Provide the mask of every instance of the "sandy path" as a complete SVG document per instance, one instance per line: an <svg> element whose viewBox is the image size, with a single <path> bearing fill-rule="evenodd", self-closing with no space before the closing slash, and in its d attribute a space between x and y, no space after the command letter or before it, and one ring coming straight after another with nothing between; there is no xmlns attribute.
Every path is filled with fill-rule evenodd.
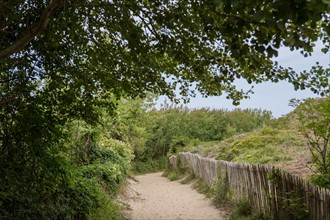
<svg viewBox="0 0 330 220"><path fill-rule="evenodd" d="M155 173L135 177L137 181L130 180L125 193L126 200L125 202L129 204L131 210L126 213L127 218L135 220L140 219L146 220L147 219L153 220L160 219L184 219L188 220L195 219L203 219L207 220L216 219L228 219L225 213L213 207L209 199L192 189L190 185L182 184L176 181L170 181L164 177L161 177L162 173Z"/></svg>

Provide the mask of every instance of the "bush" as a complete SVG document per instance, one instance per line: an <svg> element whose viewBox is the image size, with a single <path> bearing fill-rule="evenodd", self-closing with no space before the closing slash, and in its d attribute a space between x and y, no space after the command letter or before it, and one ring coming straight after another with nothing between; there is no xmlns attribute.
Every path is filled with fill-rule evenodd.
<svg viewBox="0 0 330 220"><path fill-rule="evenodd" d="M317 174L311 177L311 181L316 185L329 189L330 189L330 174Z"/></svg>
<svg viewBox="0 0 330 220"><path fill-rule="evenodd" d="M16 184L7 185L9 188L5 189L1 188L0 199L0 219L68 219L74 216L84 219L93 211L100 206L100 202L98 199L98 185L93 181L82 177L76 173L76 169L74 167L67 165L64 169L52 173L50 170L46 171L46 176L41 176L40 173L36 180L30 179L32 180L25 179L27 176L19 176Z"/></svg>
<svg viewBox="0 0 330 220"><path fill-rule="evenodd" d="M79 219L86 219L89 214L95 212L97 208L99 208L102 204L100 198L101 194L99 190L99 186L95 182L82 177L76 176L72 182L73 182L68 188L68 189L64 191L65 195L66 206L71 208L65 212L65 218L69 218L73 216Z"/></svg>
<svg viewBox="0 0 330 220"><path fill-rule="evenodd" d="M276 164L282 162L290 161L292 153L288 154L288 150L301 150L305 143L303 138L301 136L297 131L285 130L281 130L268 127L264 127L260 129L250 133L228 139L222 142L217 144L217 148L218 152L216 158L222 160L255 164Z"/></svg>
<svg viewBox="0 0 330 220"><path fill-rule="evenodd" d="M164 172L164 176L165 176L171 181L173 181L181 179L184 175L185 174L180 173L177 171L169 170L171 171Z"/></svg>
<svg viewBox="0 0 330 220"><path fill-rule="evenodd" d="M157 159L146 158L132 161L132 172L135 174L142 174L155 172L160 171L166 170L168 158L166 157L161 157Z"/></svg>
<svg viewBox="0 0 330 220"><path fill-rule="evenodd" d="M261 220L266 219L256 212L250 204L247 199L243 198L242 198L238 200L238 201L233 212L230 217L230 220Z"/></svg>
<svg viewBox="0 0 330 220"><path fill-rule="evenodd" d="M300 129L303 134L308 141L307 143L310 152L312 156L312 162L316 171L317 175L313 177L313 182L323 187L327 187L329 190L330 182L329 178L330 168L330 144L329 146L330 138L330 98L326 97L327 98L307 99L302 103L296 100L291 100L291 105L296 106L295 113L295 118L299 121L300 125Z"/></svg>
<svg viewBox="0 0 330 220"><path fill-rule="evenodd" d="M232 111L222 110L200 109L189 109L182 106L167 106L158 111L156 110L149 111L147 115L148 122L146 125L146 142L144 155L148 157L155 158L162 156L166 156L169 152L174 154L180 151L187 146L197 146L202 142L219 141L237 134L248 132L269 123L271 116L270 112L253 109L242 110L238 109Z"/></svg>
<svg viewBox="0 0 330 220"><path fill-rule="evenodd" d="M108 163L102 164L94 164L81 167L80 170L82 177L85 178L92 180L99 184L112 193L117 191L120 185L124 179L126 175L126 174L121 171L125 168L122 168L120 165L109 162Z"/></svg>
<svg viewBox="0 0 330 220"><path fill-rule="evenodd" d="M213 203L217 205L221 205L226 204L230 201L230 192L229 188L228 177L227 173L223 174L220 172L218 172L218 178L216 182L213 187Z"/></svg>
<svg viewBox="0 0 330 220"><path fill-rule="evenodd" d="M125 219L119 211L120 209L117 204L113 202L113 199L106 194L102 192L100 192L99 196L99 200L101 204L97 209L88 216L88 220L123 220Z"/></svg>

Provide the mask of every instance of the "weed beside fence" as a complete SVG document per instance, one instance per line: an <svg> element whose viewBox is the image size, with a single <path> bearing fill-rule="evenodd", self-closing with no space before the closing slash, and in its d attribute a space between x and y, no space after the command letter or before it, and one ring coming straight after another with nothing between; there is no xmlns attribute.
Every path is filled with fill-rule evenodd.
<svg viewBox="0 0 330 220"><path fill-rule="evenodd" d="M178 165L189 167L195 176L199 178L205 183L210 185L222 180L226 182L228 188L234 200L238 200L241 198L245 198L262 214L272 219L290 220L299 219L324 220L330 220L330 192L323 188L318 187L297 176L292 175L273 167L265 165L255 165L229 162L227 161L220 161L208 158L203 158L196 154L186 153L180 153L177 159L171 158L170 163L174 168L179 169Z"/></svg>

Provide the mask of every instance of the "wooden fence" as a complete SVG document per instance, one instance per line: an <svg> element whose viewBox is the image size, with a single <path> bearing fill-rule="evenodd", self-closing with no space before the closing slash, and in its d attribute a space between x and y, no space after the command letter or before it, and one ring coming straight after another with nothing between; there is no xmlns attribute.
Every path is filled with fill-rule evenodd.
<svg viewBox="0 0 330 220"><path fill-rule="evenodd" d="M247 198L250 203L262 213L272 219L281 220L307 219L316 220L330 220L330 191L313 185L300 177L292 175L271 166L236 163L225 161L220 161L201 157L197 154L185 153L179 153L179 158L171 157L170 164L175 168L179 166L189 167L194 174L207 184L213 184L217 181L225 181L235 200L242 197Z"/></svg>

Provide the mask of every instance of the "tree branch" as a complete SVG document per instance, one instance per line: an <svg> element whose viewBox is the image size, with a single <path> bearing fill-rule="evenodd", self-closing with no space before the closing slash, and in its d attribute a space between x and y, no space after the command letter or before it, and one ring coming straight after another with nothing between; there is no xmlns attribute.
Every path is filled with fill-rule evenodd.
<svg viewBox="0 0 330 220"><path fill-rule="evenodd" d="M44 10L42 13L40 20L30 29L26 31L26 33L12 44L6 48L1 51L0 52L0 60L5 58L19 51L25 47L26 46L47 27L49 19L51 15L57 7L61 4L62 0L53 0Z"/></svg>

